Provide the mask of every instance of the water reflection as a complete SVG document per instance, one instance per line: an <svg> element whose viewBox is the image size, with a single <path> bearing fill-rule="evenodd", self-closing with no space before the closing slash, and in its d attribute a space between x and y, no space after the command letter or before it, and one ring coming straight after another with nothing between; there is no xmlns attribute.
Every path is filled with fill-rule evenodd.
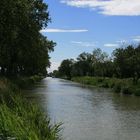
<svg viewBox="0 0 140 140"><path fill-rule="evenodd" d="M126 96L121 96L114 94L107 90L94 88L95 87L85 87L79 84L64 80L47 78L47 79L42 80L42 82L36 84L35 87L28 90L26 96L30 98L34 98L43 108L50 116L53 122L63 122L64 131L63 133L64 139L69 140L130 140L134 139L135 140L139 140L140 134L140 98L136 97Z"/></svg>

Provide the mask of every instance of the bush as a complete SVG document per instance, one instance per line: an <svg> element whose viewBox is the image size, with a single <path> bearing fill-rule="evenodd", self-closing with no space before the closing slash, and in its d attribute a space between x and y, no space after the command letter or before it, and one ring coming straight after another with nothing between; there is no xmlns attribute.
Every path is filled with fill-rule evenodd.
<svg viewBox="0 0 140 140"><path fill-rule="evenodd" d="M112 88L116 85L114 83L110 83L110 86L108 87Z"/></svg>
<svg viewBox="0 0 140 140"><path fill-rule="evenodd" d="M108 82L109 88L113 88L115 85L115 81L113 79L109 79Z"/></svg>
<svg viewBox="0 0 140 140"><path fill-rule="evenodd" d="M109 88L109 86L107 82L105 82L100 85L98 86L105 88Z"/></svg>
<svg viewBox="0 0 140 140"><path fill-rule="evenodd" d="M105 80L102 78L98 78L97 81L99 83L103 82Z"/></svg>
<svg viewBox="0 0 140 140"><path fill-rule="evenodd" d="M115 84L113 88L114 92L119 93L121 92L121 84L122 83L119 82L115 83Z"/></svg>
<svg viewBox="0 0 140 140"><path fill-rule="evenodd" d="M130 95L133 94L133 89L130 87L123 87L122 92L124 94Z"/></svg>
<svg viewBox="0 0 140 140"><path fill-rule="evenodd" d="M140 87L139 89L135 89L134 92L135 97L136 96L140 96Z"/></svg>
<svg viewBox="0 0 140 140"><path fill-rule="evenodd" d="M33 75L35 76L25 77L20 77L15 80L12 81L17 85L17 86L21 88L25 88L29 87L29 86L34 84L44 78L43 76Z"/></svg>

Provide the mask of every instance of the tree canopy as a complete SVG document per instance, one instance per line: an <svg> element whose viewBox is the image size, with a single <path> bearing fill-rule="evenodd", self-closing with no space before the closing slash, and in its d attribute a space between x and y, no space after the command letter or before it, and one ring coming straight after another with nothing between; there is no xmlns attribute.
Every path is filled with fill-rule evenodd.
<svg viewBox="0 0 140 140"><path fill-rule="evenodd" d="M130 46L118 48L114 50L111 57L105 52L98 48L93 50L93 52L91 53L86 53L84 52L79 55L76 60L70 61L70 68L65 62L69 60L63 60L58 70L59 71L54 73L58 75L56 76L64 76L70 78L72 77L70 76L93 76L108 77L127 78L133 78L135 84L136 83L140 77L140 45L135 46L133 45L128 45ZM64 70L64 71L62 70L63 68Z"/></svg>
<svg viewBox="0 0 140 140"><path fill-rule="evenodd" d="M50 63L49 61L49 57L48 53L54 49L55 43L52 41L50 41L40 33L40 30L47 27L48 22L50 22L50 19L48 9L48 5L43 2L43 0L1 0L0 3L0 71L1 75L11 76L24 75L28 75L41 74L46 75L46 67L49 67Z"/></svg>

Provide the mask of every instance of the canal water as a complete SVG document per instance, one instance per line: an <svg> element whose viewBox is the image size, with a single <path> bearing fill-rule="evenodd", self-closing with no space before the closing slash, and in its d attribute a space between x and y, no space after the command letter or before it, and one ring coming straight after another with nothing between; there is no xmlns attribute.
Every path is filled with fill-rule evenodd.
<svg viewBox="0 0 140 140"><path fill-rule="evenodd" d="M104 89L100 89L92 87L86 87L76 83L69 81L60 79L52 78L47 78L36 84L33 88L26 91L26 97L33 99L40 104L43 109L50 117L53 123L58 122L62 122L63 129L61 132L64 140L140 140L140 98L136 97L128 96L124 96L113 93L111 91Z"/></svg>

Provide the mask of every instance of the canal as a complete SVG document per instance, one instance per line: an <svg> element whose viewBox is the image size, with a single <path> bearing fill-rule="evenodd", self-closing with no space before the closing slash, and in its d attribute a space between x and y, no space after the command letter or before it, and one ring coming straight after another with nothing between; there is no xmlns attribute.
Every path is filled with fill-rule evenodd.
<svg viewBox="0 0 140 140"><path fill-rule="evenodd" d="M63 122L62 128L63 126L62 135L64 140L140 140L140 98L136 97L118 95L110 91L105 89L101 89L93 87L86 87L76 83L69 81L60 79L52 78L47 78L36 84L33 88L26 91L26 97L36 100L36 103L39 103L43 109L49 116L52 122Z"/></svg>

